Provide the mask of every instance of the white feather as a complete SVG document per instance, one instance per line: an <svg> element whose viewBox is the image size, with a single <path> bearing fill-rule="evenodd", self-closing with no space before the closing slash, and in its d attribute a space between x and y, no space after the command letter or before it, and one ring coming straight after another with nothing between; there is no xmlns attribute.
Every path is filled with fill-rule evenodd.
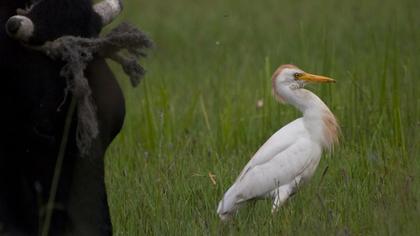
<svg viewBox="0 0 420 236"><path fill-rule="evenodd" d="M273 211L283 204L297 189L300 184L305 182L313 175L320 160L323 148L329 149L338 139L339 128L334 116L325 104L313 93L302 88L306 81L317 82L334 82L334 80L327 77L308 74L292 65L282 65L273 75L273 88L276 96L285 102L294 106L303 113L303 117L295 120L282 128L270 137L260 148L243 169L234 183L226 192L219 203L217 211L220 217L224 220L230 217L239 207L243 203L249 200L263 198L273 198Z"/></svg>
<svg viewBox="0 0 420 236"><path fill-rule="evenodd" d="M321 146L312 140L309 134L304 127L302 119L299 118L278 131L262 146L248 163L236 181L226 193L219 204L218 211L218 215L227 215L233 213L241 203L248 200L257 198L272 197L272 192L279 187L292 183L298 177L303 177L303 179L310 177L318 164L321 154Z"/></svg>

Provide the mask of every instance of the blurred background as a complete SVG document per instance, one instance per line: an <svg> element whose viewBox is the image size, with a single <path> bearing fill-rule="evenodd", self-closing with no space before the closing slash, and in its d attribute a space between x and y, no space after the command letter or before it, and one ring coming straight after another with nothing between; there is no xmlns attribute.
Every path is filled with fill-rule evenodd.
<svg viewBox="0 0 420 236"><path fill-rule="evenodd" d="M115 235L268 235L311 235L315 234L354 235L420 235L420 86L420 2L416 0L363 0L346 1L324 0L177 0L167 1L125 0L125 11L116 23L127 21L147 32L156 44L149 57L142 61L148 73L138 88L133 89L118 66L111 64L124 91L127 113L124 128L107 153L107 185ZM215 213L218 201L253 154L271 134L300 115L294 108L276 102L271 93L271 76L278 65L293 63L307 72L329 76L337 80L337 84L307 87L320 96L340 121L342 129L341 143L332 154L325 154L313 179L275 215L270 214L271 201L261 201L240 211L236 219L229 224L222 224Z"/></svg>

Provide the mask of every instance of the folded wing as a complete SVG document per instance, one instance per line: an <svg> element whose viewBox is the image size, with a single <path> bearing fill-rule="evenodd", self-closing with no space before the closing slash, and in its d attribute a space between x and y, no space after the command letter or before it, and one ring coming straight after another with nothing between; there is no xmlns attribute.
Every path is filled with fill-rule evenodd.
<svg viewBox="0 0 420 236"><path fill-rule="evenodd" d="M266 196L272 191L281 186L289 183L304 172L314 159L313 155L320 155L320 147L313 142L304 127L301 119L297 119L274 134L258 151L245 167L235 182L225 194L223 199L219 204L218 211L219 215L228 214L236 210L239 204L245 201Z"/></svg>

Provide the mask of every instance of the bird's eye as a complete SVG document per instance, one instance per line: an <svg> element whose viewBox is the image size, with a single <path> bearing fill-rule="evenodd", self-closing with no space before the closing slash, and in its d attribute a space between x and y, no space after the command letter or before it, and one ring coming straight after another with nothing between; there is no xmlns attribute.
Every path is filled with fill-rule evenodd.
<svg viewBox="0 0 420 236"><path fill-rule="evenodd" d="M293 75L295 79L298 79L301 75L301 73L294 73L294 75Z"/></svg>

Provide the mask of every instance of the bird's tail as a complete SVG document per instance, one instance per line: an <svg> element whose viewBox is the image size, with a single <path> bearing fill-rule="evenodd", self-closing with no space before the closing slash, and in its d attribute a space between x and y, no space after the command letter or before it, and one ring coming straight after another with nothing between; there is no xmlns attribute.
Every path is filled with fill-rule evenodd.
<svg viewBox="0 0 420 236"><path fill-rule="evenodd" d="M234 194L232 194L234 186L232 186L224 195L222 199L219 203L218 205L217 212L222 221L224 221L229 220L236 211L238 207L236 195L235 197Z"/></svg>

